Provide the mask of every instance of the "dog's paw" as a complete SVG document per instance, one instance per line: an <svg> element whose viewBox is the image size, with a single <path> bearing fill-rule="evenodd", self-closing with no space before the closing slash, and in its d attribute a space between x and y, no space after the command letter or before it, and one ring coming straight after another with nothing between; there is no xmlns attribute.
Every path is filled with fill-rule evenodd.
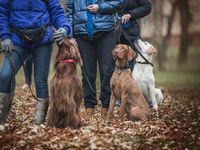
<svg viewBox="0 0 200 150"><path fill-rule="evenodd" d="M151 118L154 119L159 118L159 113L158 109L151 109L150 114L151 112Z"/></svg>

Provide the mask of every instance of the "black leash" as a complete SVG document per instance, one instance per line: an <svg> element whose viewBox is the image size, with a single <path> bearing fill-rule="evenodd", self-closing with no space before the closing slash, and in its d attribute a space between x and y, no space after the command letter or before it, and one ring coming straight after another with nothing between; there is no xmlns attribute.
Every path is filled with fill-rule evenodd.
<svg viewBox="0 0 200 150"><path fill-rule="evenodd" d="M38 101L40 100L35 96L35 93L34 95L33 91L31 87L31 79L29 77L27 78L28 73L26 67L25 63L24 63L21 55L18 51L14 50L12 51L16 52L19 57L21 61L21 63L24 69L26 78L29 79L26 81L28 81L27 85L28 85L29 90L31 93L32 97Z"/></svg>
<svg viewBox="0 0 200 150"><path fill-rule="evenodd" d="M138 43L135 43L136 50L145 61L146 62L138 62L136 63L145 64L149 64L153 67L154 66L153 63L149 62L141 53L137 48L140 48L138 49L142 50L140 46L139 47Z"/></svg>
<svg viewBox="0 0 200 150"><path fill-rule="evenodd" d="M92 86L92 85L85 70L82 63L81 65L80 65L80 66L82 73L85 78L86 81L89 86L89 87L93 93L95 93L97 96L97 93ZM108 77L112 75L113 71L110 71L109 73L109 70L105 78L105 84L109 78ZM93 99L98 99L96 97L92 96ZM112 68L108 69L111 70L112 70ZM101 97L98 98L101 100Z"/></svg>
<svg viewBox="0 0 200 150"><path fill-rule="evenodd" d="M87 84L88 82L89 87L93 93L94 92L96 95L96 92L92 86L90 81L89 80L89 79L83 66L83 65L80 66L83 76L84 74L84 79L85 77ZM96 99L96 98L95 97L95 99Z"/></svg>
<svg viewBox="0 0 200 150"><path fill-rule="evenodd" d="M145 60L146 64L150 64L153 68L154 65L146 59L138 49L138 48L141 49L141 48L137 43L134 45L133 46L133 41L132 43L128 36L126 32L124 30L121 25L121 20L122 19L118 18L119 19L118 24L120 32L121 30L120 34L123 34L124 37L128 42L132 48L136 47L134 50Z"/></svg>
<svg viewBox="0 0 200 150"><path fill-rule="evenodd" d="M11 99L13 99L15 88L16 84L15 75L15 71L13 63L11 54L5 52L5 50L1 50L0 52L4 52L6 57L10 60L9 61L11 68L12 75L11 90ZM19 57L25 72L25 76L27 73L27 71L26 66L23 61L22 57L20 53L14 49L13 48L13 52L15 52ZM37 100L39 99L35 96L31 87L31 82L29 77L27 81L28 81L27 85L28 83L28 87L30 91L33 98Z"/></svg>

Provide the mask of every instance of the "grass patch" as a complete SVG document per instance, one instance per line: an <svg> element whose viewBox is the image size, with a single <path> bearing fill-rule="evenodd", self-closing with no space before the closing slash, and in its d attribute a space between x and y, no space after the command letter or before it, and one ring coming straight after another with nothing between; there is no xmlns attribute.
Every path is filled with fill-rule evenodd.
<svg viewBox="0 0 200 150"><path fill-rule="evenodd" d="M182 86L187 87L191 87L200 86L200 72L196 72L180 71L157 71L155 74L156 81L156 85L158 86L169 87L180 87Z"/></svg>

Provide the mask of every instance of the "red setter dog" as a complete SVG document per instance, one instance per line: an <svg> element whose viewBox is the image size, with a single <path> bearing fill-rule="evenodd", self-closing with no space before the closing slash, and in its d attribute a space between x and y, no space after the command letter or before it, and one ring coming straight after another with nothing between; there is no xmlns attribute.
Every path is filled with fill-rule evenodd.
<svg viewBox="0 0 200 150"><path fill-rule="evenodd" d="M67 39L65 39L65 40L60 46L59 44L59 49L56 57L55 68L55 74L50 84L50 106L47 119L47 125L52 127L61 128L69 127L72 128L77 128L79 127L81 122L80 111L80 106L83 95L83 91L81 83L81 81L78 76L77 72L76 63L78 62L82 63L82 61L76 44Z"/></svg>

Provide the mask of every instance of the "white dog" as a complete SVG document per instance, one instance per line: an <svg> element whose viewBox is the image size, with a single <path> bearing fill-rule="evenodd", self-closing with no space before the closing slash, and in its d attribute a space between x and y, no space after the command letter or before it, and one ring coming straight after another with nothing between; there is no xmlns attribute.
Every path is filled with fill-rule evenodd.
<svg viewBox="0 0 200 150"><path fill-rule="evenodd" d="M144 96L147 100L150 105L152 105L153 109L157 110L159 105L162 103L163 99L163 95L160 89L155 88L155 78L153 72L153 66L145 61L140 55L139 53L136 59L136 62L132 75L135 80L136 81ZM148 42L144 42L140 40L139 39L135 45L142 55L151 63L152 63L152 55L157 52L155 48L150 44Z"/></svg>

